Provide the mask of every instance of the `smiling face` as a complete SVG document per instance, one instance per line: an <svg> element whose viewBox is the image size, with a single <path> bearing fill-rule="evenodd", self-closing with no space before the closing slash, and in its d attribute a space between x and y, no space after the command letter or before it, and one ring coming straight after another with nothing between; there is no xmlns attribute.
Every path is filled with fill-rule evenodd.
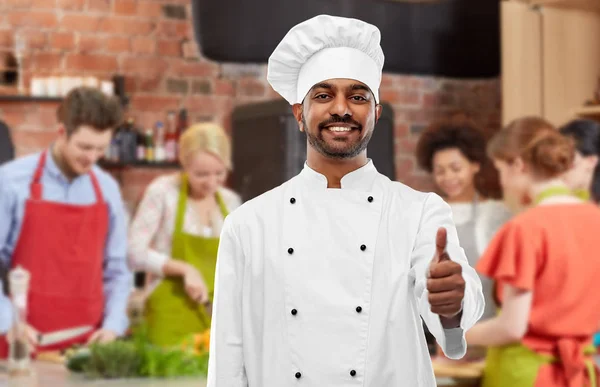
<svg viewBox="0 0 600 387"><path fill-rule="evenodd" d="M98 130L85 125L82 125L69 136L63 125L59 129L59 136L57 140L56 145L64 163L63 167L67 169L64 172L71 176L78 176L88 173L96 162L102 157L112 138L112 130Z"/></svg>
<svg viewBox="0 0 600 387"><path fill-rule="evenodd" d="M202 197L213 196L225 182L228 170L224 162L217 155L207 152L201 151L193 155L183 167L187 175L191 192L193 197Z"/></svg>
<svg viewBox="0 0 600 387"><path fill-rule="evenodd" d="M433 174L435 182L449 201L470 201L475 191L475 177L480 169L479 163L470 161L458 148L449 148L435 152L432 160Z"/></svg>
<svg viewBox="0 0 600 387"><path fill-rule="evenodd" d="M311 148L326 158L341 159L351 159L365 151L373 133L374 127L381 113L381 105L376 104L373 94L365 84L354 80L344 79L332 79L317 84L308 92L302 105L298 104L293 106L294 114L302 130L306 132L308 142Z"/></svg>

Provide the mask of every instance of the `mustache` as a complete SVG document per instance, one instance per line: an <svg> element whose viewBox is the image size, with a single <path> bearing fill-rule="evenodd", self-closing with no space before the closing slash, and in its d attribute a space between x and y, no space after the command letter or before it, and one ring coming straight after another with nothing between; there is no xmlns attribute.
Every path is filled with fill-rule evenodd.
<svg viewBox="0 0 600 387"><path fill-rule="evenodd" d="M358 130L362 130L362 125L354 120L349 116L339 117L341 116L333 116L328 120L320 123L318 126L320 130L324 129L327 126L338 123L342 123L350 125L357 128Z"/></svg>

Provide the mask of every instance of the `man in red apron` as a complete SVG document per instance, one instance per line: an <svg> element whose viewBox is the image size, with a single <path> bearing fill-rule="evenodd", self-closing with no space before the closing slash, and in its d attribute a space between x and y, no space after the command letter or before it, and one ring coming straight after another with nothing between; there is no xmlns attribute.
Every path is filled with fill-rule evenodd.
<svg viewBox="0 0 600 387"><path fill-rule="evenodd" d="M121 108L117 100L106 96L96 89L81 87L71 91L58 109L58 138L50 148L40 153L15 160L0 167L0 262L7 270L20 265L31 273L27 321L33 346L37 346L37 334L84 326L93 326L93 330L79 336L38 350L64 349L74 344L92 341L109 341L124 333L128 325L126 309L132 278L126 263L126 224L124 208L118 185L113 178L94 165L110 144L113 129L121 120ZM9 332L13 322L13 313L5 294L0 293L0 335ZM8 351L4 335L0 340L0 357L5 357Z"/></svg>

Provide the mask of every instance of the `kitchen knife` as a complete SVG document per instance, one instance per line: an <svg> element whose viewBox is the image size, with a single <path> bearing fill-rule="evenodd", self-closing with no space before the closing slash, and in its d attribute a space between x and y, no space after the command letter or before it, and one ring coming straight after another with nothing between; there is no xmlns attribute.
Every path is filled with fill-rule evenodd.
<svg viewBox="0 0 600 387"><path fill-rule="evenodd" d="M42 347L58 343L72 339L89 332L93 330L93 326L81 326L77 327L71 328L50 332L41 334L38 335L38 346Z"/></svg>

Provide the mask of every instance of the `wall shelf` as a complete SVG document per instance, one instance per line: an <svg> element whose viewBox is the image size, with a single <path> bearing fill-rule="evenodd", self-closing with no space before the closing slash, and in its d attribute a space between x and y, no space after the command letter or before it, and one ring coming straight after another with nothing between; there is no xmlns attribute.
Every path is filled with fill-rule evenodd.
<svg viewBox="0 0 600 387"><path fill-rule="evenodd" d="M574 110L574 115L581 117L591 117L600 118L600 105L591 105L589 106L585 106L578 108Z"/></svg>
<svg viewBox="0 0 600 387"><path fill-rule="evenodd" d="M52 102L59 103L64 99L61 97L51 97L41 96L19 95L0 95L0 102Z"/></svg>
<svg viewBox="0 0 600 387"><path fill-rule="evenodd" d="M115 162L100 160L98 163L99 166L105 169L124 169L129 168L168 169L179 169L180 167L179 162L139 162L127 163Z"/></svg>
<svg viewBox="0 0 600 387"><path fill-rule="evenodd" d="M597 0L530 0L526 1L531 5L536 6L543 6L572 9L589 10L600 12L600 2Z"/></svg>
<svg viewBox="0 0 600 387"><path fill-rule="evenodd" d="M59 103L63 101L63 97L36 96L24 95L0 95L0 102L16 102L21 103L34 102L40 102ZM117 96L121 102L121 105L124 107L128 105L129 101L129 97L123 97Z"/></svg>

